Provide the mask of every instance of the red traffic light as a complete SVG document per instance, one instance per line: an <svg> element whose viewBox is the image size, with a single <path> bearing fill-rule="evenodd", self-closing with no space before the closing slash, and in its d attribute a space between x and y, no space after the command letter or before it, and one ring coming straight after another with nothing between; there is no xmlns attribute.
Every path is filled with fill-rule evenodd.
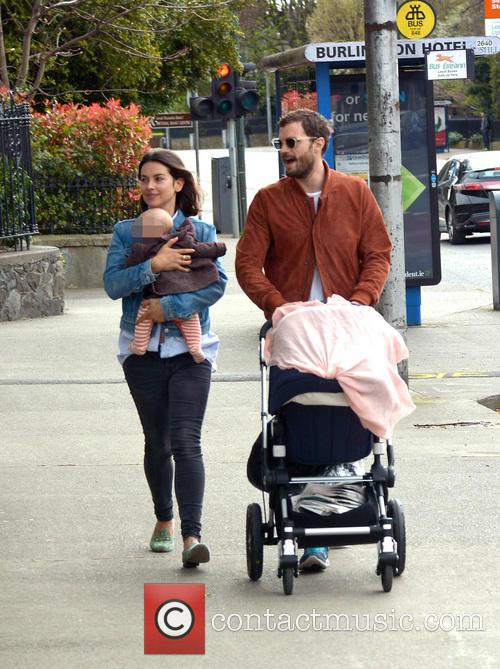
<svg viewBox="0 0 500 669"><path fill-rule="evenodd" d="M230 75L232 71L232 68L226 63L221 63L217 68L217 76L221 78L222 78L226 77Z"/></svg>

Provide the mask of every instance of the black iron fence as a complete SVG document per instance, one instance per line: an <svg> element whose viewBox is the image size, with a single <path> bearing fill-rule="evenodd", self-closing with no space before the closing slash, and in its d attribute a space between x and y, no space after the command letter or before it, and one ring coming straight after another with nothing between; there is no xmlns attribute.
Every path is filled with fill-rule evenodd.
<svg viewBox="0 0 500 669"><path fill-rule="evenodd" d="M78 177L70 181L55 177L34 176L38 228L41 233L50 234L95 234L112 232L114 224L121 219L135 217L139 210L136 174L128 176L112 176Z"/></svg>
<svg viewBox="0 0 500 669"><path fill-rule="evenodd" d="M38 232L35 213L30 135L30 112L28 103L16 104L9 102L0 105L0 240L6 240L16 247L22 248L24 241L28 247L32 235Z"/></svg>

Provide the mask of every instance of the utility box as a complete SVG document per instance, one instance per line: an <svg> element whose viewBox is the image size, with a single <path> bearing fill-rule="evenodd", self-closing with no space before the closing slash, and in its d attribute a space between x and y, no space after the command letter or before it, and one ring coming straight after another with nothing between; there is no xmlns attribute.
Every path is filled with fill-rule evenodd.
<svg viewBox="0 0 500 669"><path fill-rule="evenodd" d="M220 158L212 158L211 166L212 178L213 221L218 233L225 234L232 234L233 228L231 217L231 183L230 162L229 157L222 157Z"/></svg>

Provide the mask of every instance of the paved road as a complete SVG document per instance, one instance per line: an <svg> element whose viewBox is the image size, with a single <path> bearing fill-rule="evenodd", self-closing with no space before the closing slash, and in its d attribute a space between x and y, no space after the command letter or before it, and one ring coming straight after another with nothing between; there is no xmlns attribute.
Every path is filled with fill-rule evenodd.
<svg viewBox="0 0 500 669"><path fill-rule="evenodd" d="M492 283L491 266L491 253L490 236L485 234L476 235L467 239L465 245L452 246L447 239L447 235L442 234L441 242L442 279L444 283L467 284L491 292Z"/></svg>

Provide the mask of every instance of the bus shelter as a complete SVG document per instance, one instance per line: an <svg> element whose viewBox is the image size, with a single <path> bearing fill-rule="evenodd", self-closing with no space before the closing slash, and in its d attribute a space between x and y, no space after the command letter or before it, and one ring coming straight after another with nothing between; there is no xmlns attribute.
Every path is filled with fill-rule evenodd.
<svg viewBox="0 0 500 669"><path fill-rule="evenodd" d="M464 37L400 40L397 44L398 62L402 163L401 172L404 221L407 321L409 325L421 325L421 286L438 284L441 280L440 241L438 212L434 105L432 82L427 79L425 60L427 53L471 49L476 57L500 52L500 39L496 37L471 36ZM277 115L281 115L291 85L297 90L297 80L292 73L309 66L309 91L305 91L308 81L301 80L302 91L297 105L311 105L333 123L333 136L325 156L328 163L341 171L358 175L369 182L367 89L365 75L365 42L332 43L311 44L263 58L259 66L267 71L275 71Z"/></svg>

